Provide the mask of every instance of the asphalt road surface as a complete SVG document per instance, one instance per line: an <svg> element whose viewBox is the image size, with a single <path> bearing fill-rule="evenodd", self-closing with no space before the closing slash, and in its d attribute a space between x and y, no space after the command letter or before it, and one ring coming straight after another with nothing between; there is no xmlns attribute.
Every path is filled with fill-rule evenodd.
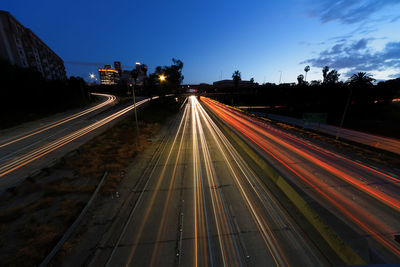
<svg viewBox="0 0 400 267"><path fill-rule="evenodd" d="M379 136L358 131L344 128L340 129L340 138L341 138L367 145L384 150L386 150L400 155L400 140L397 139ZM294 124L303 127L309 128L315 130L334 136L338 135L338 128L339 127L325 124L311 123L305 124L301 119L293 118L279 115L269 114L268 117L274 120L276 120Z"/></svg>
<svg viewBox="0 0 400 267"><path fill-rule="evenodd" d="M233 109L227 107L207 98L203 98L204 103L228 125L252 146L284 176L299 187L310 196L364 237L370 248L380 258L387 262L394 263L400 263L400 243L395 241L395 235L400 234L400 178L393 174L372 167L319 147L287 133L254 117L246 115Z"/></svg>
<svg viewBox="0 0 400 267"><path fill-rule="evenodd" d="M116 100L115 96L102 94L96 94L104 98L102 102L96 105L72 114L63 114L54 118L48 119L40 123L30 123L28 126L5 130L0 134L0 192L21 182L31 174L39 170L52 164L54 161L63 156L68 152L74 150L104 129L109 123L126 114L134 108L133 105L122 105L110 110L108 109L114 105ZM138 101L137 105L141 105L149 100L146 99Z"/></svg>
<svg viewBox="0 0 400 267"><path fill-rule="evenodd" d="M327 265L326 259L304 235L292 218L269 191L220 130L194 96L190 96L184 105L169 135L149 164L150 168L140 189L133 190L136 201L132 202L132 209L124 227L117 237L113 237L93 266L251 266L320 266Z"/></svg>

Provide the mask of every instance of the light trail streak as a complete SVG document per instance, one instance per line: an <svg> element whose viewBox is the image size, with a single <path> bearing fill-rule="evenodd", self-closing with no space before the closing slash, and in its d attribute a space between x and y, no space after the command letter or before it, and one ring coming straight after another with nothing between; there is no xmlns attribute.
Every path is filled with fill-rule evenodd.
<svg viewBox="0 0 400 267"><path fill-rule="evenodd" d="M157 178L157 183L153 191L146 210L145 215L141 219L141 223L138 229L138 233L135 238L133 245L129 253L129 255L126 261L125 266L129 266L133 258L137 248L137 246L142 235L152 208L156 199L159 189L163 181L164 181L167 164L164 164L158 180ZM179 136L184 136L180 134L181 130L184 123L187 119L188 109L186 106L182 117L179 124L178 129L176 133L166 159L166 163L168 163L171 156L174 148Z"/></svg>
<svg viewBox="0 0 400 267"><path fill-rule="evenodd" d="M271 255L274 261L277 266L289 266L288 262L285 257L279 245L279 242L275 238L271 230L268 226L268 224L259 214L261 213L257 209L256 202L251 200L249 195L244 188L243 184L239 180L239 176L235 171L227 156L222 147L220 139L221 139L225 146L229 148L229 142L211 119L202 107L198 104L200 110L204 120L208 122L207 126L210 130L214 139L216 142L219 149L222 153L224 160L230 171L239 189L242 196L250 210L254 220ZM231 149L229 152L233 155L236 153ZM244 174L248 180L248 178L245 172L242 169L242 174Z"/></svg>
<svg viewBox="0 0 400 267"><path fill-rule="evenodd" d="M26 133L21 134L21 135L4 140L2 144L0 144L0 148L2 148L30 137L38 134L63 124L67 122L71 121L96 110L113 103L115 102L116 98L115 96L106 94L92 93L92 95L94 95L103 96L107 98L106 101L103 102L97 105L67 117L51 123Z"/></svg>
<svg viewBox="0 0 400 267"><path fill-rule="evenodd" d="M294 149L287 144L285 144L273 136L266 134L265 136L259 135L264 131L257 129L256 131L257 126L249 123L250 119L246 123L232 112L226 108L222 108L214 102L204 98L204 102L217 114L226 122L240 132L250 140L279 162L309 185L312 188L330 202L334 206L364 230L398 256L400 255L400 250L393 240L389 239L384 235L374 230L372 226L367 224L377 224L377 219L356 207L351 201L348 201L335 190L331 190L320 181L320 179L309 174L305 175L301 174L304 170L297 166L289 166L278 152L280 150L267 143L268 138L273 140L290 150L305 156L298 149ZM393 200L390 198L381 199L382 200L391 206L397 208L397 202L387 203ZM364 187L359 187L359 183L350 183L353 185L357 186L365 192L366 188ZM386 227L379 222L380 226L378 229L385 229ZM333 172L329 170L333 174L343 175L341 172ZM320 164L320 161L311 160L315 164ZM341 200L344 204L339 204ZM323 190L327 191L329 193L325 193Z"/></svg>
<svg viewBox="0 0 400 267"><path fill-rule="evenodd" d="M9 173L18 169L24 166L33 161L38 159L63 146L69 143L86 134L91 132L121 116L127 113L135 108L135 105L132 105L125 108L90 125L74 132L43 146L32 151L28 152L23 155L0 166L0 177L2 177ZM136 103L136 107L141 105L151 100L150 98L139 101Z"/></svg>
<svg viewBox="0 0 400 267"><path fill-rule="evenodd" d="M205 203L205 196L204 183L201 170L200 153L198 137L198 132L195 114L196 110L193 104L193 97L190 97L192 132L193 166L193 176L194 210L194 255L195 253L194 262L194 266L208 266L209 262L208 263L207 249L208 251L210 264L214 267L214 257L211 242L210 228L208 222L208 215ZM201 240L199 245L199 235ZM200 250L200 256L198 255Z"/></svg>
<svg viewBox="0 0 400 267"><path fill-rule="evenodd" d="M210 101L215 105L221 108L229 111L229 112L241 117L248 121L250 121L255 124L261 127L265 130L272 131L277 134L286 139L290 139L293 142L300 147L305 146L314 152L323 154L323 155L328 157L333 160L336 159L340 159L352 165L356 165L361 168L365 171L369 171L380 176L382 176L396 183L400 183L400 179L370 167L366 165L350 159L340 155L327 150L314 144L311 144L299 138L294 137L291 135L269 125L255 118L244 114L233 109L229 109L229 108L221 104L210 99L206 99L205 101ZM341 167L340 166L336 164L337 167Z"/></svg>
<svg viewBox="0 0 400 267"><path fill-rule="evenodd" d="M238 123L251 129L261 134L265 138L273 141L278 144L295 153L305 159L324 169L334 175L340 178L350 184L367 193L381 202L390 206L400 212L400 201L374 188L370 185L366 184L338 169L317 158L313 155L306 153L302 150L286 142L272 134L268 133L266 130L261 128L256 125L249 125L249 121L241 117L234 114L229 114L227 110L223 110L225 115L229 116Z"/></svg>
<svg viewBox="0 0 400 267"><path fill-rule="evenodd" d="M199 115L199 109L200 107L198 102L192 95L191 102L194 107L196 124L198 128L198 135L200 139L200 143L202 150L207 179L209 184L209 188L217 230L220 248L224 266L238 266L240 261L238 248L234 239L232 239L233 232L232 227L228 220L226 209L220 189L216 174L212 164L211 156L207 144L207 142L201 121Z"/></svg>

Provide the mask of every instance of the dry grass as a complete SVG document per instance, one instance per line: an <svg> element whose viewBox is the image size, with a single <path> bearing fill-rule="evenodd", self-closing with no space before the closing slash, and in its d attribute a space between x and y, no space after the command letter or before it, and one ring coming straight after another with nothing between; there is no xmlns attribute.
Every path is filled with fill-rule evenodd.
<svg viewBox="0 0 400 267"><path fill-rule="evenodd" d="M65 199L62 203L60 208L55 212L53 216L56 217L61 218L65 221L69 223L72 223L77 216L81 210L83 204L84 203L80 204L69 199Z"/></svg>
<svg viewBox="0 0 400 267"><path fill-rule="evenodd" d="M53 202L55 197L47 196L40 199L28 207L28 212L33 213L34 213L42 209L49 207Z"/></svg>
<svg viewBox="0 0 400 267"><path fill-rule="evenodd" d="M0 223L6 223L11 222L17 219L22 215L23 215L23 210L25 206L23 205L17 205L19 206L12 207L8 209L1 211L0 212Z"/></svg>
<svg viewBox="0 0 400 267"><path fill-rule="evenodd" d="M101 189L101 193L104 195L110 195L114 192L116 188L119 184L122 178L120 173L114 172L115 173L110 173L107 177Z"/></svg>
<svg viewBox="0 0 400 267"><path fill-rule="evenodd" d="M27 239L26 245L17 250L15 254L10 256L2 262L6 266L31 266L35 263L39 263L46 255L51 248L54 241L58 239L60 235L60 231L54 227L49 225L43 225L29 224L29 223L24 226L24 228L19 230L23 237Z"/></svg>

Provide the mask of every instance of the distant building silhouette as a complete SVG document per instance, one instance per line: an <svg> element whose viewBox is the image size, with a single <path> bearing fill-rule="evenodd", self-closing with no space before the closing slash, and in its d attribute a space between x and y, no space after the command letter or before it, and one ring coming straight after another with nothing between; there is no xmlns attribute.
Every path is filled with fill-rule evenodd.
<svg viewBox="0 0 400 267"><path fill-rule="evenodd" d="M59 79L62 80L66 79L66 74L63 60L54 52L37 36L29 29L25 27L12 16L9 12L0 10L0 57L8 61L12 64L21 67L34 69L40 72L44 78L51 80Z"/></svg>
<svg viewBox="0 0 400 267"><path fill-rule="evenodd" d="M225 79L227 80L222 80L214 82L213 81L213 86L220 87L234 87L234 81L231 79ZM238 86L241 87L258 86L258 83L255 83L251 81L240 80Z"/></svg>

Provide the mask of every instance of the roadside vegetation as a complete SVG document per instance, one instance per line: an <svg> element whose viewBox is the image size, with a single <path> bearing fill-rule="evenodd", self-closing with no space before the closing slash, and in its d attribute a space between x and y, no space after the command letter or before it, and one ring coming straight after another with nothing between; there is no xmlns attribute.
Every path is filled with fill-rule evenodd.
<svg viewBox="0 0 400 267"><path fill-rule="evenodd" d="M86 84L82 78L76 77L71 77L65 81L59 80L54 80L50 81L43 78L39 72L32 69L18 67L12 65L6 61L0 59L0 66L1 96L3 101L0 107L0 129L8 128L21 123L37 119L70 109L85 106L91 101Z"/></svg>
<svg viewBox="0 0 400 267"><path fill-rule="evenodd" d="M0 266L38 266L77 217L95 189L105 171L107 171L108 175L102 187L98 198L107 198L114 194L125 173L124 169L131 163L133 159L151 144L151 140L158 132L162 124L171 116L177 113L182 103L174 98L170 97L154 100L140 109L138 113L140 129L140 147L136 143L137 137L133 116L130 115L84 145L51 168L45 169L39 174L26 180L22 184L3 193L0 197ZM66 241L60 254L68 253L71 249L72 244Z"/></svg>

